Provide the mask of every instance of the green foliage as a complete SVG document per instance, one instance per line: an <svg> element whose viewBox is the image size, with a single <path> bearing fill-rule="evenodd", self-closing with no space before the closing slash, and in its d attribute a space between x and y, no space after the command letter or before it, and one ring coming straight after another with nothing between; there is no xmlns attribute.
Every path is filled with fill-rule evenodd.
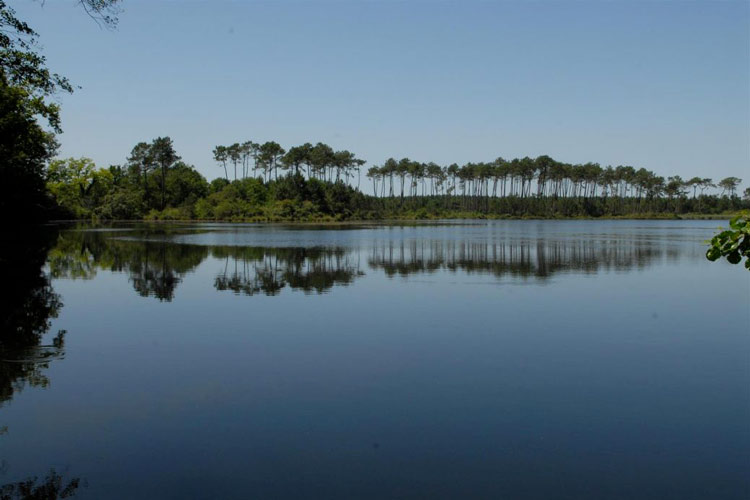
<svg viewBox="0 0 750 500"><path fill-rule="evenodd" d="M297 204L293 201L288 199L274 201L267 209L266 212L267 217L271 220L297 220L296 208Z"/></svg>
<svg viewBox="0 0 750 500"><path fill-rule="evenodd" d="M213 218L214 211L214 207L207 198L202 198L196 202L194 209L195 213L195 217L200 220L208 220Z"/></svg>
<svg viewBox="0 0 750 500"><path fill-rule="evenodd" d="M156 221L173 221L188 220L193 218L194 214L191 206L183 206L181 207L170 207L160 211L156 209L152 209L144 218L145 220Z"/></svg>
<svg viewBox="0 0 750 500"><path fill-rule="evenodd" d="M217 178L210 182L209 187L209 193L213 194L219 192L224 189L228 184L229 186L229 181L223 178Z"/></svg>
<svg viewBox="0 0 750 500"><path fill-rule="evenodd" d="M92 217L98 208L102 206L105 198L110 192L114 184L112 172L108 169L97 170L93 160L86 158L75 159L70 158L65 160L56 160L51 162L47 171L47 187L57 203L61 207L74 218L79 219Z"/></svg>
<svg viewBox="0 0 750 500"><path fill-rule="evenodd" d="M126 167L111 166L105 171L69 160L51 165L49 189L73 217L128 218L144 217L150 220L290 221L346 220L355 219L431 219L445 217L495 218L504 217L678 217L681 213L716 214L739 210L745 202L731 192L740 179L723 179L731 196L706 195L702 192L713 185L712 180L695 177L686 182L679 176L669 177L667 181L646 170L625 166L603 168L595 163L571 165L558 162L548 156L526 157L509 161L499 158L490 163L471 163L444 168L434 163L420 163L407 158L387 160L382 167L372 167L366 172L376 186L373 195L365 195L350 183L364 162L346 150L337 151L325 144L294 146L287 153L276 141L257 144L250 141L214 148L214 156L225 171L225 177L208 182L192 167L180 161L168 136L136 144L127 160ZM278 166L286 170L286 175L278 176ZM249 175L254 171L260 171L257 177ZM234 179L229 181L229 166Z"/></svg>
<svg viewBox="0 0 750 500"><path fill-rule="evenodd" d="M166 195L166 206L173 206L194 205L198 199L205 197L208 193L209 189L209 185L204 177L192 167L184 163L179 162L167 172L165 189Z"/></svg>
<svg viewBox="0 0 750 500"><path fill-rule="evenodd" d="M742 179L735 177L728 177L723 179L718 183L718 187L722 188L722 194L729 194L730 197L733 197L738 186L742 181Z"/></svg>
<svg viewBox="0 0 750 500"><path fill-rule="evenodd" d="M35 222L58 215L45 191L44 164L54 153L57 147L53 133L43 129L36 119L43 118L54 133L61 133L59 104L51 97L57 92L73 92L73 87L67 79L50 71L46 65L46 59L38 50L38 34L25 22L17 18L15 12L4 0L0 0L0 187L0 212L15 214L14 221L24 220ZM112 26L117 22L119 0L77 0L87 14L103 25Z"/></svg>
<svg viewBox="0 0 750 500"><path fill-rule="evenodd" d="M263 205L267 200L269 195L268 190L261 180L256 178L247 178L240 181L236 181L236 186L242 198L248 201L252 205Z"/></svg>
<svg viewBox="0 0 750 500"><path fill-rule="evenodd" d="M8 6L5 1L0 0L0 76L5 84L23 91L30 105L34 107L38 115L46 119L49 124L56 132L60 132L59 105L47 98L58 91L73 92L73 87L67 79L50 71L46 66L46 58L38 52L38 34L26 23L17 18L13 9Z"/></svg>
<svg viewBox="0 0 750 500"><path fill-rule="evenodd" d="M143 199L140 192L127 189L117 188L105 196L102 204L97 214L100 218L110 220L122 220L142 218L145 210Z"/></svg>
<svg viewBox="0 0 750 500"><path fill-rule="evenodd" d="M281 200L291 200L302 201L307 199L306 182L304 178L300 173L285 176L271 184L271 195L274 199Z"/></svg>
<svg viewBox="0 0 750 500"><path fill-rule="evenodd" d="M45 190L44 171L45 163L54 153L57 147L53 134L43 130L36 120L36 116L40 114L42 104L26 88L9 85L5 76L0 73L0 211L5 214L13 214L14 218L37 221L50 216L53 206Z"/></svg>
<svg viewBox="0 0 750 500"><path fill-rule="evenodd" d="M67 218L135 219L145 217L169 220L195 218L195 204L209 194L209 183L192 167L180 161L165 169L163 181L161 175L142 176L151 169L141 163L150 161L142 153L148 149L148 144L142 142L131 154L128 171L118 166L111 166L106 169L97 169L93 161L87 158L56 160L52 161L47 170L47 189ZM169 208L180 208L176 212Z"/></svg>
<svg viewBox="0 0 750 500"><path fill-rule="evenodd" d="M343 218L347 218L351 213L350 209L352 198L352 191L350 187L341 182L336 182L326 190L326 200L329 213L341 216Z"/></svg>
<svg viewBox="0 0 750 500"><path fill-rule="evenodd" d="M25 22L17 18L15 12L4 0L0 0L0 77L7 84L23 90L36 109L38 115L44 117L56 132L60 132L59 104L47 98L60 91L73 92L73 86L68 79L50 71L46 65L46 59L38 50L38 33ZM102 24L113 27L117 22L118 6L119 0L79 0L78 2L90 16Z"/></svg>
<svg viewBox="0 0 750 500"><path fill-rule="evenodd" d="M712 238L710 242L710 248L706 251L706 256L710 261L715 261L724 256L727 261L733 264L739 264L745 257L745 268L750 270L750 213L744 213L733 218L730 222L730 228L719 233Z"/></svg>

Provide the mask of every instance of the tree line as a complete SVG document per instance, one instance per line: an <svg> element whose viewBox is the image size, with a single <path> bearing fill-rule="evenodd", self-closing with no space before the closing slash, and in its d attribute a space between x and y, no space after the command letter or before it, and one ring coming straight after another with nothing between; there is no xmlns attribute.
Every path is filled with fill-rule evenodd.
<svg viewBox="0 0 750 500"><path fill-rule="evenodd" d="M417 198L442 198L444 207L488 213L528 214L541 216L558 215L570 216L579 215L593 216L635 214L644 212L673 213L697 212L712 213L723 210L735 210L744 206L736 194L742 179L735 177L726 177L715 183L711 177L695 177L685 180L678 175L665 178L647 169L630 166L602 166L597 163L573 164L559 161L545 155L534 158L527 157L508 160L500 157L490 162L455 164L441 166L433 162L425 163L403 158L399 161L391 157L380 166L369 167L366 176L372 180L372 196L391 202L397 199L401 205L408 205L416 208L441 206L434 202L426 205ZM745 206L750 199L750 187L743 192ZM705 191L718 188L718 192L708 196Z"/></svg>
<svg viewBox="0 0 750 500"><path fill-rule="evenodd" d="M319 142L313 146L310 142L286 150L275 141L268 141L261 144L248 141L241 143L235 143L229 146L216 146L213 150L213 158L224 170L225 179L229 182L228 164L233 165L234 181L238 180L237 168L240 167L240 179L245 179L253 173L259 172L264 180L278 179L279 168L289 173L299 174L305 173L307 177L332 182L352 180L356 171L358 179L360 167L366 163L347 150L336 151L328 145Z"/></svg>
<svg viewBox="0 0 750 500"><path fill-rule="evenodd" d="M254 147L248 142L244 146L215 147L215 156L226 174L209 182L193 166L183 162L175 150L173 140L168 136L136 143L123 164L100 169L88 158L51 160L46 173L46 187L60 209L62 218L83 219L143 219L268 220L315 220L352 218L354 211L367 206L366 197L348 183L354 167L363 163L348 151L336 151L324 144L299 146L286 151L276 143L270 142ZM228 171L230 166L235 179L227 179ZM302 155L302 151L308 151L314 160ZM278 174L278 168L285 169L286 173Z"/></svg>
<svg viewBox="0 0 750 500"><path fill-rule="evenodd" d="M694 198L698 189L703 194L707 188L721 188L721 195L735 196L737 188L742 180L735 177L727 177L715 184L711 178L694 177L685 181L678 175L665 179L644 168L637 169L631 166L602 167L597 163L576 164L564 163L543 155L534 159L527 157L520 159L506 160L500 157L491 162L458 164L442 167L434 163L422 163L405 158L398 160L390 158L381 166L373 166L367 172L367 176L373 180L373 196L395 196L394 184L401 186L398 194L402 199L405 195L405 186L408 186L407 196L457 194L474 196L561 197L629 197L655 197L665 195L671 197L685 195L691 190Z"/></svg>
<svg viewBox="0 0 750 500"><path fill-rule="evenodd" d="M710 178L661 177L648 170L631 166L603 167L596 163L572 164L557 161L546 155L540 157L446 166L392 158L366 171L374 190L367 196L359 188L361 167L366 163L348 150L337 151L325 143L307 143L285 149L274 140L258 144L251 141L213 148L214 158L224 175L209 182L192 166L182 161L169 136L136 143L123 164L98 169L90 159L52 160L46 171L47 190L54 198L56 204L68 218L243 220L247 221L314 220L496 216L592 216L642 214L717 213L744 208L750 201L750 189L745 190L743 202L736 193L741 179L729 176L716 183ZM709 188L719 190L707 195Z"/></svg>
<svg viewBox="0 0 750 500"><path fill-rule="evenodd" d="M677 175L665 178L643 168L629 166L603 167L596 163L570 164L544 156L446 166L392 158L365 171L372 186L371 196L360 191L364 161L348 150L336 150L325 143L310 143L284 148L276 141L247 141L213 147L213 156L223 176L210 182L177 154L173 141L167 136L136 144L123 164L99 169L90 159L53 159L58 149L56 134L61 132L60 109L54 94L74 91L74 84L47 68L45 59L39 50L37 33L16 15L4 0L0 3L0 211L17 215L13 222L39 221L64 218L249 220L253 221L502 216L619 216L637 214L721 213L749 207L750 189L738 196L740 179L731 176L715 182L710 178L698 177L686 180ZM116 24L119 0L78 0L85 12L106 27Z"/></svg>
<svg viewBox="0 0 750 500"><path fill-rule="evenodd" d="M678 176L664 178L646 169L627 166L603 167L596 163L570 164L544 156L446 166L392 158L363 172L365 161L348 150L337 150L326 144L309 142L287 148L275 141L247 141L213 147L213 156L223 176L209 182L194 167L181 159L170 136L137 143L122 164L99 168L90 159L54 159L58 146L55 135L61 131L60 108L54 94L74 91L74 84L47 68L44 56L40 54L36 32L16 16L13 10L0 0L0 169L0 211L17 215L13 223L54 219L184 219L250 221L510 216L558 217L583 216L619 216L638 214L722 213L748 206L749 189L744 191L745 202L738 196L739 178L727 177L717 182L705 177L684 180ZM119 2L115 0L79 0L86 12L106 27L116 24ZM362 172L372 184L372 195L361 192Z"/></svg>

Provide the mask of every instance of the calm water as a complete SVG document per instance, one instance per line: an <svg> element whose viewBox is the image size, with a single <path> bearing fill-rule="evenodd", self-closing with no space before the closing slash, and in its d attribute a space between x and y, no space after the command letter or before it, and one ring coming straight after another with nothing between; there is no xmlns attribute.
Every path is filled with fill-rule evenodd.
<svg viewBox="0 0 750 500"><path fill-rule="evenodd" d="M704 260L704 242L720 223L696 221L500 221L396 226L365 225L337 227L225 225L135 226L99 229L61 229L59 233L3 243L5 286L13 296L4 304L0 382L0 485L30 478L67 486L80 498L269 498L750 499L750 274L739 267Z"/></svg>

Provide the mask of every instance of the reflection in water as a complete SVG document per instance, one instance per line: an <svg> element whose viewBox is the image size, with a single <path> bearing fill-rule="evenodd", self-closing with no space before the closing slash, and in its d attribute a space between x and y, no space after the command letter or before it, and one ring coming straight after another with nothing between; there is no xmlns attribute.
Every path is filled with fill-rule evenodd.
<svg viewBox="0 0 750 500"><path fill-rule="evenodd" d="M20 390L27 384L38 387L46 387L50 384L44 373L51 360L63 356L65 331L59 331L49 345L42 345L43 338L50 328L50 319L56 317L62 305L59 295L52 289L49 276L44 272L43 267L49 248L55 243L56 231L38 231L12 237L3 245L0 257L0 273L3 277L6 289L12 292L4 297L2 314L0 318L0 405L11 399L14 393Z"/></svg>
<svg viewBox="0 0 750 500"><path fill-rule="evenodd" d="M491 498L550 497L564 490L572 498L623 490L625 496L688 497L725 480L731 493L748 490L740 470L747 456L747 439L739 439L747 411L741 379L747 343L734 333L742 328L737 303L729 300L728 328L711 330L724 312L723 280L731 276L693 264L694 237L642 231L619 235L601 232L452 230L414 231L363 230L349 235L254 229L227 234L195 234L190 244L179 244L172 236L132 231L69 231L1 253L1 271L14 294L5 301L0 340L0 402L18 398L0 409L0 447L17 468L6 478L0 466L0 498L62 498L76 494L93 498L167 496L228 498L251 490L257 497L292 496L300 491L346 497L367 495L459 496L469 490ZM53 320L63 305L52 284L67 302L63 321L81 348L64 362L49 363L64 353L65 334ZM700 277L717 299L705 306L683 290ZM51 372L56 389L28 399L12 395L24 385L46 386ZM81 476L92 478L91 491L82 491L85 482L57 472L70 461ZM57 278L90 279L106 273L93 283L52 281ZM102 336L99 319L106 314L112 327ZM670 299L655 305L645 288ZM506 283L548 284L543 291L533 286L513 288ZM302 296L335 291L326 300ZM340 325L357 325L359 335L352 335ZM598 274L596 279L574 280L571 276ZM576 306L588 304L585 323ZM357 287L357 294L346 294L339 286ZM621 277L619 271L650 270ZM499 286L476 287L477 280ZM173 308L156 301L177 301ZM211 483L188 480L206 476Z"/></svg>
<svg viewBox="0 0 750 500"><path fill-rule="evenodd" d="M135 249L130 245L131 253L127 255L127 260L122 262L120 270L127 270L134 288L141 296L153 296L165 301L169 301L173 299L176 286L181 282L183 276L199 265L206 256L207 250L200 248L154 242L144 242L141 247Z"/></svg>
<svg viewBox="0 0 750 500"><path fill-rule="evenodd" d="M65 330L60 330L46 346L42 342L50 327L50 320L56 317L62 306L61 298L52 288L49 275L43 269L47 254L57 238L57 231L47 229L10 236L0 248L0 274L9 293L5 295L0 318L0 406L12 399L13 395L27 386L47 388L51 383L45 373L50 361L63 357ZM81 482L77 477L67 481L53 469L42 480L34 477L0 486L0 500L51 500L73 497ZM0 437L8 432L8 426L0 426Z"/></svg>
<svg viewBox="0 0 750 500"><path fill-rule="evenodd" d="M188 245L179 245L162 241L117 239L99 232L69 231L61 234L58 244L49 254L49 265L52 278L92 279L100 269L116 272L127 272L135 290L142 296L153 296L163 301L173 300L175 290L185 274L196 268L208 256L208 248Z"/></svg>
<svg viewBox="0 0 750 500"><path fill-rule="evenodd" d="M49 362L55 359L60 359L64 357L64 339L65 331L61 330L52 340L52 345L31 344L13 349L3 350L0 362L0 404L4 401L11 399L13 393L22 390L26 383L33 387L47 388L50 383L44 372L49 366Z"/></svg>
<svg viewBox="0 0 750 500"><path fill-rule="evenodd" d="M10 236L0 248L0 274L9 293L5 295L0 318L0 406L12 399L13 395L27 386L46 388L51 384L45 372L52 360L63 357L65 331L60 329L47 345L42 342L50 327L50 319L57 317L62 305L60 297L52 288L49 275L43 270L48 253L57 240L57 231L48 228ZM66 479L53 469L43 478L33 477L18 481L0 485L0 500L53 500L73 497L81 484L80 478ZM8 426L0 426L0 437L8 433ZM5 473L6 464L3 460L0 473Z"/></svg>
<svg viewBox="0 0 750 500"><path fill-rule="evenodd" d="M352 253L340 248L274 248L252 247L217 247L212 249L212 256L225 259L225 269L215 278L215 287L219 290L231 290L238 294L253 295L262 292L269 296L276 295L287 285L294 290L302 290L306 293L316 292L322 293L337 285L347 285L353 282L356 277L365 274L360 271L358 259Z"/></svg>
<svg viewBox="0 0 750 500"><path fill-rule="evenodd" d="M544 280L560 272L590 273L643 269L653 261L664 257L671 261L677 259L677 250L672 246L625 237L606 237L585 239L513 238L498 241L444 240L375 240L368 249L317 246L307 247L276 247L184 244L164 239L155 239L152 233L129 232L125 238L105 232L70 231L62 233L57 245L49 254L50 275L54 278L92 279L99 269L126 273L138 295L155 297L162 301L171 301L180 282L209 257L223 261L223 269L214 277L214 289L250 296L260 293L274 297L285 287L309 293L323 293L336 286L347 286L366 273L361 269L360 252L367 252L366 262L370 269L383 270L388 277L442 271L487 274L500 278L506 276Z"/></svg>
<svg viewBox="0 0 750 500"><path fill-rule="evenodd" d="M287 248L224 246L208 246L181 244L163 240L121 239L100 232L70 231L62 234L58 244L49 254L50 273L53 278L92 279L99 269L127 273L134 288L141 296L152 296L164 301L172 301L177 287L184 277L208 257L222 260L224 265L212 284L218 290L230 290L238 294L253 295L261 292L269 296L276 295L287 285L294 290L322 293L338 285L348 285L364 273L360 271L358 258L349 251L339 247Z"/></svg>
<svg viewBox="0 0 750 500"><path fill-rule="evenodd" d="M40 481L36 476L22 481L7 484L0 486L0 500L53 500L74 497L81 483L80 478L74 478L68 481L65 480L62 475L51 469L48 475Z"/></svg>
<svg viewBox="0 0 750 500"><path fill-rule="evenodd" d="M441 270L491 274L497 277L510 276L544 280L561 271L588 273L594 273L604 270L630 270L634 268L643 268L670 250L627 239L588 240L574 239L550 240L544 239L497 242L454 240L445 240L397 242L390 241L375 245L367 264L374 269L383 269L388 276L432 273Z"/></svg>

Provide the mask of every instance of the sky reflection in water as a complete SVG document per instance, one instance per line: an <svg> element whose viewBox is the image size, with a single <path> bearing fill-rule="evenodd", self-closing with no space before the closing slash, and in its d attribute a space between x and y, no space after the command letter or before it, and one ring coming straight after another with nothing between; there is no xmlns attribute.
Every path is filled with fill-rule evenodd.
<svg viewBox="0 0 750 500"><path fill-rule="evenodd" d="M394 226L364 225L336 227L226 225L130 226L113 231L63 230L51 240L28 242L43 257L29 260L29 249L16 249L15 261L30 261L25 270L5 259L18 302L35 314L6 317L4 327L0 417L3 485L60 470L66 479L84 479L79 498L351 497L624 498L746 498L750 490L749 369L750 280L738 267L705 261L703 243L713 232L716 222L664 221L497 221Z"/></svg>

